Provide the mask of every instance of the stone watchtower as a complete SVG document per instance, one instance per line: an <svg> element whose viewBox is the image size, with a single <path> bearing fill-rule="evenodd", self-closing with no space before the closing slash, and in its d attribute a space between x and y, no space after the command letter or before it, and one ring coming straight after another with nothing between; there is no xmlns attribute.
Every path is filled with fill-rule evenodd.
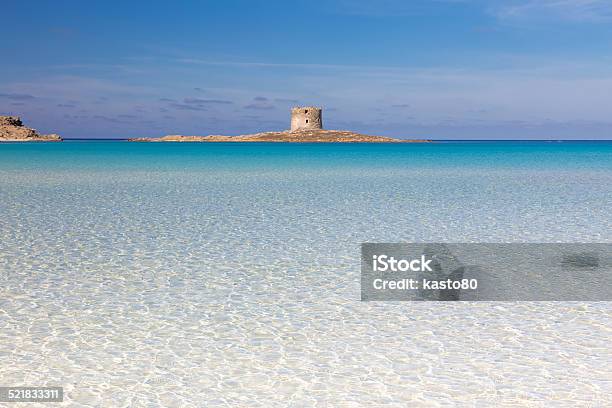
<svg viewBox="0 0 612 408"><path fill-rule="evenodd" d="M292 108L291 113L291 131L305 130L316 129L322 129L322 109L316 107L309 106L305 107L296 107Z"/></svg>

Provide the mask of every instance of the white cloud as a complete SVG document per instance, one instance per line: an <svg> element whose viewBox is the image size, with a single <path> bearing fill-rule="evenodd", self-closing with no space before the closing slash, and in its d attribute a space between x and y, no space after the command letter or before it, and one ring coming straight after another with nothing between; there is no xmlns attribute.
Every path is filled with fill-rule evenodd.
<svg viewBox="0 0 612 408"><path fill-rule="evenodd" d="M492 6L492 11L498 18L506 20L538 20L553 19L578 22L589 22L606 21L612 19L612 1L608 0L522 0L518 1L508 2L503 3L499 2Z"/></svg>
<svg viewBox="0 0 612 408"><path fill-rule="evenodd" d="M355 0L328 0L325 4L329 10L347 14L377 16L415 16L423 14L431 14L442 8L469 6L479 7L489 12L498 19L506 21L549 20L583 22L595 22L612 20L612 0L413 0L409 1L401 0L383 0L377 1Z"/></svg>

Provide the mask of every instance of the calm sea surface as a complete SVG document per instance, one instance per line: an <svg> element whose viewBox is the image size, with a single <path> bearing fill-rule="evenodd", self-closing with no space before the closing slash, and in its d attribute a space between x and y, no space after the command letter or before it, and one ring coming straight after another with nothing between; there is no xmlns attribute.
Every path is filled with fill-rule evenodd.
<svg viewBox="0 0 612 408"><path fill-rule="evenodd" d="M612 310L610 303L557 302L489 303L365 303L359 301L360 242L612 242L612 142L503 142L412 144L247 144L137 143L102 141L66 141L62 143L0 144L0 385L63 385L66 401L79 406L332 406L569 406L608 406L612 404L611 340Z"/></svg>

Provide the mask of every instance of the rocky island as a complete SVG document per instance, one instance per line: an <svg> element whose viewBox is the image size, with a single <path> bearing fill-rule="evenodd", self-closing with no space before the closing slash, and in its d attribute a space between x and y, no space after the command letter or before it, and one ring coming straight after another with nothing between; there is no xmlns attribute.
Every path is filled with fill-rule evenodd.
<svg viewBox="0 0 612 408"><path fill-rule="evenodd" d="M429 140L407 140L381 136L375 136L356 133L348 131L328 130L301 130L295 131L266 132L246 135L232 136L215 135L203 136L193 136L171 135L155 138L133 138L127 140L137 142L277 142L310 143L398 143L421 142L429 142Z"/></svg>
<svg viewBox="0 0 612 408"><path fill-rule="evenodd" d="M132 138L127 140L135 142L278 142L301 143L414 143L431 142L430 140L416 139L410 140L361 134L349 131L337 130L323 130L322 125L322 109L315 107L294 107L291 112L291 130L266 132L235 136L212 135L202 136L169 135L161 137L152 137Z"/></svg>
<svg viewBox="0 0 612 408"><path fill-rule="evenodd" d="M15 116L0 116L0 142L19 142L42 141L62 141L62 139L59 135L55 134L41 135L34 129L24 126L20 118Z"/></svg>

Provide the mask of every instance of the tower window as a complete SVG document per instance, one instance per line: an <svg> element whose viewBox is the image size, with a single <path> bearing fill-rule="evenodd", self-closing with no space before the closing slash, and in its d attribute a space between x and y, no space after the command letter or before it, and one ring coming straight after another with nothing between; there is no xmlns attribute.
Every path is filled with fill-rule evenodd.
<svg viewBox="0 0 612 408"><path fill-rule="evenodd" d="M306 119L306 123L309 123L309 121L310 120Z"/></svg>
<svg viewBox="0 0 612 408"><path fill-rule="evenodd" d="M308 110L305 110L305 113L308 113Z"/></svg>

